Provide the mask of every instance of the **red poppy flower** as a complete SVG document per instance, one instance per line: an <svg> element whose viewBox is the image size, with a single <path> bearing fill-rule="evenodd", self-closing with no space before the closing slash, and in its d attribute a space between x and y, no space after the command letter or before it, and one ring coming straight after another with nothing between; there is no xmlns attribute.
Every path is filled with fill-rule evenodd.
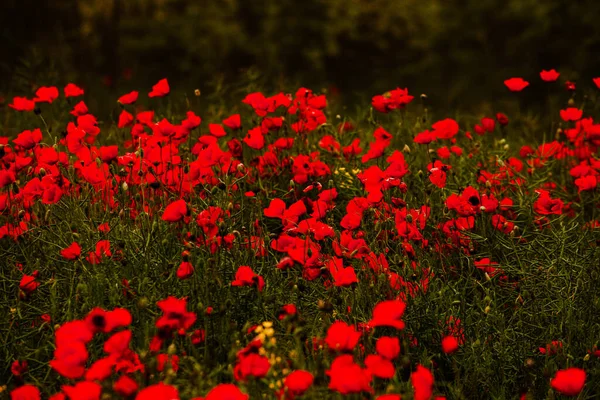
<svg viewBox="0 0 600 400"><path fill-rule="evenodd" d="M445 119L437 122L432 125L433 130L432 134L438 139L450 139L454 137L458 133L460 128L458 124L455 120L450 118Z"/></svg>
<svg viewBox="0 0 600 400"><path fill-rule="evenodd" d="M153 86L152 91L147 95L152 98L155 97L163 97L169 94L170 90L170 88L167 79L161 79L158 83Z"/></svg>
<svg viewBox="0 0 600 400"><path fill-rule="evenodd" d="M600 89L600 77L596 77L598 78L593 78L593 83L598 87L596 88Z"/></svg>
<svg viewBox="0 0 600 400"><path fill-rule="evenodd" d="M41 142L42 138L42 134L41 129L37 128L33 130L26 130L18 134L16 139L12 142L26 150L34 148L37 144Z"/></svg>
<svg viewBox="0 0 600 400"><path fill-rule="evenodd" d="M134 121L134 119L133 115L125 110L123 110L119 116L118 123L118 128L124 128L132 125Z"/></svg>
<svg viewBox="0 0 600 400"><path fill-rule="evenodd" d="M387 359L378 355L368 355L365 360L365 365L369 371L372 375L382 379L390 379L394 377L395 373L395 369L393 363Z"/></svg>
<svg viewBox="0 0 600 400"><path fill-rule="evenodd" d="M390 300L378 303L373 310L373 318L369 321L369 325L373 327L382 326L388 326L393 327L399 330L404 329L405 325L401 318L407 305L401 300Z"/></svg>
<svg viewBox="0 0 600 400"><path fill-rule="evenodd" d="M233 130L236 130L241 128L241 121L240 114L235 114L223 120L222 123L229 128Z"/></svg>
<svg viewBox="0 0 600 400"><path fill-rule="evenodd" d="M429 370L422 366L418 365L415 371L411 375L411 381L414 391L414 400L429 400L433 393L433 389L434 379L433 374Z"/></svg>
<svg viewBox="0 0 600 400"><path fill-rule="evenodd" d="M40 285L40 283L36 281L37 275L37 271L30 275L24 275L21 280L19 286L20 290L27 295L28 295L34 292Z"/></svg>
<svg viewBox="0 0 600 400"><path fill-rule="evenodd" d="M264 136L260 127L256 127L248 131L247 135L244 137L243 142L247 145L253 149L259 150L263 148L265 144Z"/></svg>
<svg viewBox="0 0 600 400"><path fill-rule="evenodd" d="M372 377L371 373L366 369L361 368L358 364L354 363L352 355L343 355L336 358L331 365L330 369L325 372L330 378L329 389L334 390L342 394L360 393L364 391L369 393L374 390L370 387Z"/></svg>
<svg viewBox="0 0 600 400"><path fill-rule="evenodd" d="M548 70L550 71L543 70L540 72L540 76L543 81L548 82L553 82L557 80L560 75L555 69Z"/></svg>
<svg viewBox="0 0 600 400"><path fill-rule="evenodd" d="M576 89L576 84L574 82L570 81L566 81L565 83L565 87L567 91L575 91Z"/></svg>
<svg viewBox="0 0 600 400"><path fill-rule="evenodd" d="M87 324L89 330L94 333L101 332L108 333L119 327L124 327L130 325L132 321L132 317L128 310L121 308L116 308L112 311L106 311L98 307L94 307L88 314L85 319L85 323Z"/></svg>
<svg viewBox="0 0 600 400"><path fill-rule="evenodd" d="M529 82L526 81L519 77L515 77L517 78L511 78L504 81L505 86L511 91L515 92L519 92L529 85Z"/></svg>
<svg viewBox="0 0 600 400"><path fill-rule="evenodd" d="M113 385L113 390L118 394L125 397L129 397L136 393L138 389L138 385L136 381L126 375L122 375Z"/></svg>
<svg viewBox="0 0 600 400"><path fill-rule="evenodd" d="M415 143L422 144L428 144L436 140L436 137L434 133L427 130L417 134L413 140Z"/></svg>
<svg viewBox="0 0 600 400"><path fill-rule="evenodd" d="M169 222L177 222L182 220L188 213L188 208L185 200L181 199L173 202L168 205L165 209L162 216L162 220Z"/></svg>
<svg viewBox="0 0 600 400"><path fill-rule="evenodd" d="M560 110L560 115L563 120L564 121L568 122L569 121L577 121L581 119L583 114L583 111L579 109L572 107L570 107L565 110Z"/></svg>
<svg viewBox="0 0 600 400"><path fill-rule="evenodd" d="M34 98L34 102L43 102L52 103L59 96L59 92L57 88L55 87L40 87L36 92L36 97Z"/></svg>
<svg viewBox="0 0 600 400"><path fill-rule="evenodd" d="M170 295L168 298L157 302L157 306L163 311L164 315L156 321L156 327L160 329L163 328L167 328L171 330L175 330L182 329L187 330L193 325L196 320L196 313L186 311L187 305L187 299L178 299Z"/></svg>
<svg viewBox="0 0 600 400"><path fill-rule="evenodd" d="M284 385L290 395L295 396L301 396L309 389L312 384L314 380L313 376L310 372L302 370L295 370L287 376L284 380Z"/></svg>
<svg viewBox="0 0 600 400"><path fill-rule="evenodd" d="M568 396L577 396L583 389L586 379L586 373L583 369L575 368L569 368L565 370L559 370L551 381L551 385L553 389L562 394Z"/></svg>
<svg viewBox="0 0 600 400"><path fill-rule="evenodd" d="M400 343L398 337L389 337L385 336L378 339L376 343L376 349L377 353L388 360L392 360L396 358L400 353Z"/></svg>
<svg viewBox="0 0 600 400"><path fill-rule="evenodd" d="M27 361L23 361L15 360L11 365L11 373L15 376L19 377L21 376L28 371L28 365Z"/></svg>
<svg viewBox="0 0 600 400"><path fill-rule="evenodd" d="M496 120L501 124L499 125L505 126L509 123L509 119L508 118L505 114L501 113L497 113L496 116Z"/></svg>
<svg viewBox="0 0 600 400"><path fill-rule="evenodd" d="M73 242L70 246L60 251L61 256L67 260L74 260L80 257L81 253L81 248L77 242Z"/></svg>
<svg viewBox="0 0 600 400"><path fill-rule="evenodd" d="M209 124L209 130L210 134L216 137L222 137L226 135L227 134L222 125L218 124Z"/></svg>
<svg viewBox="0 0 600 400"><path fill-rule="evenodd" d="M264 281L263 277L256 274L252 270L249 266L240 266L237 271L235 276L235 280L230 284L233 286L256 286L260 292L264 287Z"/></svg>
<svg viewBox="0 0 600 400"><path fill-rule="evenodd" d="M8 106L18 111L33 111L35 108L35 102L32 100L30 100L25 97L14 97L12 103Z"/></svg>
<svg viewBox="0 0 600 400"><path fill-rule="evenodd" d="M356 331L355 327L347 324L342 321L336 321L329 327L325 341L329 348L333 350L342 352L347 351L352 351L356 346L361 337L361 333Z"/></svg>
<svg viewBox="0 0 600 400"><path fill-rule="evenodd" d="M266 376L271 366L268 358L255 353L251 353L241 357L235 367L234 372L236 380L245 381L250 377L261 379Z"/></svg>
<svg viewBox="0 0 600 400"><path fill-rule="evenodd" d="M86 114L89 112L88 108L84 102L85 101L81 101L75 105L73 109L70 113L71 114L75 116L81 116Z"/></svg>
<svg viewBox="0 0 600 400"><path fill-rule="evenodd" d="M193 112L189 110L186 114L186 119L182 121L182 126L189 131L190 131L198 127L201 123L202 119Z"/></svg>
<svg viewBox="0 0 600 400"><path fill-rule="evenodd" d="M542 215L562 215L563 201L560 199L552 199L548 191L544 190L538 190L539 196L537 200L533 204L535 212Z"/></svg>
<svg viewBox="0 0 600 400"><path fill-rule="evenodd" d="M68 83L64 88L64 93L66 98L73 97L78 97L84 95L84 90L72 83Z"/></svg>
<svg viewBox="0 0 600 400"><path fill-rule="evenodd" d="M459 345L458 340L456 337L452 336L445 336L442 340L442 348L443 352L447 354L451 354L458 350Z"/></svg>
<svg viewBox="0 0 600 400"><path fill-rule="evenodd" d="M180 399L178 391L176 387L169 385L163 384L165 383L161 382L160 383L149 386L139 392L135 398L135 400L178 400Z"/></svg>
<svg viewBox="0 0 600 400"><path fill-rule="evenodd" d="M249 396L241 392L239 388L232 384L219 384L210 391L206 396L204 400L248 400Z"/></svg>
<svg viewBox="0 0 600 400"><path fill-rule="evenodd" d="M10 395L12 400L41 400L41 394L38 388L32 385L27 384L20 387L11 391Z"/></svg>
<svg viewBox="0 0 600 400"><path fill-rule="evenodd" d="M104 342L103 348L104 352L114 357L120 357L126 352L129 347L131 340L132 336L132 332L129 330L125 330L114 334L108 339Z"/></svg>
<svg viewBox="0 0 600 400"><path fill-rule="evenodd" d="M179 279L184 280L189 278L193 275L194 269L191 263L187 261L183 261L179 266L176 274Z"/></svg>
<svg viewBox="0 0 600 400"><path fill-rule="evenodd" d="M575 180L575 184L578 188L578 192L594 190L597 186L597 177L594 175L588 175L579 178Z"/></svg>
<svg viewBox="0 0 600 400"><path fill-rule="evenodd" d="M139 92L135 91L133 91L129 93L121 96L120 98L119 96L118 102L124 105L131 104L136 102L138 98Z"/></svg>

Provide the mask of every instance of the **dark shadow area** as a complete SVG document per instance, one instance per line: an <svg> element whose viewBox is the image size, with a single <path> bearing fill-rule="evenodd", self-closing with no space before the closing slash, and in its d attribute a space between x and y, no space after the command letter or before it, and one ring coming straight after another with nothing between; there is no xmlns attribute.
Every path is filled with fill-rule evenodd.
<svg viewBox="0 0 600 400"><path fill-rule="evenodd" d="M266 90L301 85L317 88L337 89L348 101L397 87L407 87L413 92L427 93L440 105L453 107L507 95L501 81L512 76L523 76L533 83L526 96L536 96L538 75L541 69L558 68L564 80L588 80L600 74L600 28L600 2L555 0L541 2L532 0L306 0L301 2L289 0L196 0L5 0L0 3L1 89L4 93L26 92L39 85L62 84L70 79L88 87L101 86L121 89L149 87L160 78L168 77L173 87L192 89L214 81L229 82L242 81L251 76Z"/></svg>

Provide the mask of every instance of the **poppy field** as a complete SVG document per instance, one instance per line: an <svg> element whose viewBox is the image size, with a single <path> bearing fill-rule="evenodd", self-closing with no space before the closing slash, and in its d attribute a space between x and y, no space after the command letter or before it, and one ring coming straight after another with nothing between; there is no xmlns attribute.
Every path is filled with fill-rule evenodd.
<svg viewBox="0 0 600 400"><path fill-rule="evenodd" d="M333 94L302 88L280 93L247 92L233 104L224 104L188 88L171 88L163 78L151 88L122 92L104 116L93 111L94 93L69 82L12 95L0 112L0 324L2 357L0 398L70 400L129 399L143 400L344 399L591 399L600 397L600 177L600 80L572 83L553 70L499 82L519 106L509 111L494 108L487 114L444 114L430 108L428 97L401 87L365 98L362 106L351 112ZM525 94L531 84L547 89L548 97L536 99L546 112L533 114Z"/></svg>

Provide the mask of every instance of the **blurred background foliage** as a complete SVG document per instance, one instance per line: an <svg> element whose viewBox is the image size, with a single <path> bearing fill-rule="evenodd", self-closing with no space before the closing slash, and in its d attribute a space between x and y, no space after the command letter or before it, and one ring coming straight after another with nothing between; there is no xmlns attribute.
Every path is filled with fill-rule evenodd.
<svg viewBox="0 0 600 400"><path fill-rule="evenodd" d="M38 85L64 84L68 78L88 87L101 84L109 89L148 88L160 78L168 77L172 87L204 88L219 82L232 82L251 79L259 80L265 89L293 88L297 84L314 88L335 88L349 99L373 95L398 86L407 87L414 93L426 93L441 105L456 106L506 95L502 81L511 76L522 76L532 81L532 96L540 69L558 68L564 79L583 80L600 75L600 1L543 0L218 0L1 0L0 7L1 90L10 93L27 91Z"/></svg>

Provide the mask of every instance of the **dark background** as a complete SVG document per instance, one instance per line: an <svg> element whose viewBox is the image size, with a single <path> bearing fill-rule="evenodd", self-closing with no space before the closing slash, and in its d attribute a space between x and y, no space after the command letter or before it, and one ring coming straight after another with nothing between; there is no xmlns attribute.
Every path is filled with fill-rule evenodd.
<svg viewBox="0 0 600 400"><path fill-rule="evenodd" d="M569 79L590 87L592 77L600 76L600 1L548 0L261 0L1 0L0 5L0 93L26 95L39 85L63 85L70 79L86 88L121 93L128 89L148 89L160 78L167 77L173 89L209 88L234 82L255 82L266 90L292 89L298 85L335 90L348 99L370 96L397 87L408 87L412 94L426 93L441 105L458 106L506 95L503 79L520 75L533 83L524 96L535 96L538 90L546 90L539 82L539 70L555 68L561 72L561 81Z"/></svg>

